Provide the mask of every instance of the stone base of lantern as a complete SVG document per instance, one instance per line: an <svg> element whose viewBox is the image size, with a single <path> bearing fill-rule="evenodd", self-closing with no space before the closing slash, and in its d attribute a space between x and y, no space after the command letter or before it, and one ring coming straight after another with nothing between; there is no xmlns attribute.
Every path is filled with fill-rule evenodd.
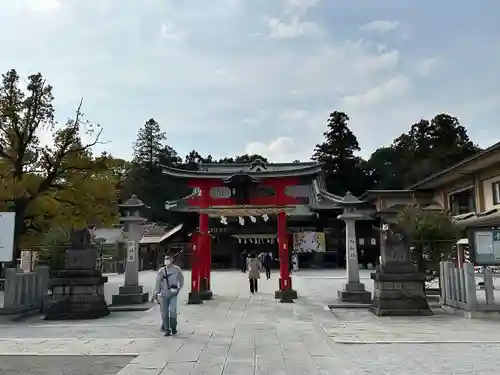
<svg viewBox="0 0 500 375"><path fill-rule="evenodd" d="M343 290L338 290L338 299L340 302L349 303L366 304L370 304L372 300L371 292L365 290L365 285L362 283L346 283Z"/></svg>
<svg viewBox="0 0 500 375"><path fill-rule="evenodd" d="M120 286L118 295L112 295L112 305L117 306L132 305L145 303L149 301L149 294L143 291L143 286Z"/></svg>

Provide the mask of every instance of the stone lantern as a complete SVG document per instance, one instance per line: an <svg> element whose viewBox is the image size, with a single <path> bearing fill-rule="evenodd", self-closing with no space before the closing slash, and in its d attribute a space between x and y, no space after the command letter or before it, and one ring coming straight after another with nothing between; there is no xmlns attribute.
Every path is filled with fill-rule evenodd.
<svg viewBox="0 0 500 375"><path fill-rule="evenodd" d="M371 293L365 290L365 285L360 282L356 230L355 224L357 220L363 220L365 217L357 208L365 203L359 200L348 191L340 203L343 208L343 213L337 218L344 220L346 225L345 231L346 235L345 243L346 249L346 283L343 289L338 291L338 298L340 302L357 303L371 303Z"/></svg>
<svg viewBox="0 0 500 375"><path fill-rule="evenodd" d="M143 291L143 286L139 284L139 266L140 262L139 255L139 242L142 236L143 231L143 227L147 219L142 216L144 209L148 208L135 194L122 204L118 205L121 214L120 221L123 225L126 242L126 257L125 276L124 285L119 287L119 293L112 296L112 305L126 305L141 304L147 302L149 299L148 293Z"/></svg>

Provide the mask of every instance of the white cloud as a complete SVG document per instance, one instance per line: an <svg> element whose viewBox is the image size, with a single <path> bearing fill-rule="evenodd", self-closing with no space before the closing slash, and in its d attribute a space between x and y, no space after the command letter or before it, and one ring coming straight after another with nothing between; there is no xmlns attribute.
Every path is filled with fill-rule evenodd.
<svg viewBox="0 0 500 375"><path fill-rule="evenodd" d="M353 95L342 98L341 102L342 108L346 107L346 111L350 111L371 106L388 100L397 98L406 93L411 88L411 84L408 78L403 75L399 75L379 85L374 87L359 95Z"/></svg>
<svg viewBox="0 0 500 375"><path fill-rule="evenodd" d="M275 18L269 19L268 24L270 30L269 33L269 38L280 39L291 39L296 38L300 36L318 33L319 30L316 24L312 22L304 21L300 21L297 17L293 17L289 23L284 22L279 19Z"/></svg>
<svg viewBox="0 0 500 375"><path fill-rule="evenodd" d="M165 39L173 42L174 43L183 43L186 38L188 34L186 31L180 30L174 25L171 23L163 23L161 26L161 31L160 29L161 36Z"/></svg>
<svg viewBox="0 0 500 375"><path fill-rule="evenodd" d="M304 110L294 109L290 109L292 110L287 110L281 113L278 118L281 120L289 122L295 122L303 120L307 116L308 112Z"/></svg>
<svg viewBox="0 0 500 375"><path fill-rule="evenodd" d="M55 11L59 9L63 6L63 2L60 0L30 0L28 3L29 9L36 12L45 13L50 13Z"/></svg>
<svg viewBox="0 0 500 375"><path fill-rule="evenodd" d="M311 152L303 152L303 148L298 146L293 138L289 137L281 136L267 143L261 142L252 142L246 145L244 152L250 154L259 154L265 157L272 162L290 162L295 160L308 161L311 155Z"/></svg>
<svg viewBox="0 0 500 375"><path fill-rule="evenodd" d="M257 110L252 116L248 116L243 118L241 122L246 125L249 125L255 127L261 125L269 119L269 115L268 111L262 110Z"/></svg>
<svg viewBox="0 0 500 375"><path fill-rule="evenodd" d="M400 23L397 21L380 20L376 20L369 23L365 24L360 27L360 30L367 32L374 32L382 34L395 29L399 27Z"/></svg>
<svg viewBox="0 0 500 375"><path fill-rule="evenodd" d="M301 13L305 13L307 10L316 6L322 1L320 0L284 0L284 4L285 10L286 12Z"/></svg>
<svg viewBox="0 0 500 375"><path fill-rule="evenodd" d="M243 150L250 141L261 141L248 146L259 148L281 160L308 159L314 145L321 140L329 112L343 109L351 118L350 125L367 153L408 129L411 122L444 110L467 120L472 138L478 123L498 135L496 120L500 114L497 105L500 83L496 70L500 61L500 55L487 22L469 21L475 35L473 39L462 38L461 22L451 25L448 32L440 35L440 64L425 59L435 55L426 35L440 33L439 25L427 22L424 5L417 5L419 9L412 18L406 18L401 6L387 6L388 21L377 21L363 27L364 32L382 33L397 29L390 39L359 40L359 30L353 30L352 19L373 20L373 10L351 1L286 0L272 1L215 0L210 2L145 0L141 2L104 0L97 3L85 1L0 0L0 43L10 46L0 52L0 72L15 66L24 78L29 73L41 71L54 88L58 119L63 120L72 115L75 103L84 95L86 114L104 125L103 139L113 141L101 147L119 156L129 157L138 128L147 118L155 117L167 133L171 144L181 152L197 149L201 153L221 156L234 155ZM28 4L36 5L57 11L44 17L29 11ZM411 33L411 43L402 43L403 31L416 30L425 23L426 33ZM335 22L329 22L323 15L347 12L349 17L337 17ZM465 105L480 97L489 99L486 104ZM432 80L416 79L434 72ZM33 42L36 38L37 53L33 53ZM456 5L465 9L470 6L465 3ZM436 18L445 14L436 9ZM404 27L395 21L405 19Z"/></svg>
<svg viewBox="0 0 500 375"><path fill-rule="evenodd" d="M427 58L423 60L418 64L417 69L417 73L423 76L428 76L432 74L439 67L440 63L441 62L439 58L435 57L430 57L432 58Z"/></svg>

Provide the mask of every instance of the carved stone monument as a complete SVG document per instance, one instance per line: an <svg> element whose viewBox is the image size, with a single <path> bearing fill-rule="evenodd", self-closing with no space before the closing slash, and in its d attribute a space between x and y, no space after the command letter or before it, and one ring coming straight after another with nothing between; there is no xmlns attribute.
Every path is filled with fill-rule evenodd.
<svg viewBox="0 0 500 375"><path fill-rule="evenodd" d="M104 285L107 281L107 277L103 277L101 270L96 269L97 252L92 243L90 230L87 228L73 230L71 237L71 248L66 251L65 264L64 270L59 271L57 277L51 278L50 283L52 294L44 311L46 320L81 319L91 319L103 317L109 315L109 311L105 300L104 289Z"/></svg>
<svg viewBox="0 0 500 375"><path fill-rule="evenodd" d="M381 236L381 264L376 268L376 272L371 274L371 277L374 281L374 295L370 309L371 312L379 316L410 316L433 315L426 298L424 285L425 279L425 274L418 272L417 268L413 263L410 256L410 249L409 245L405 243L403 236L394 232L389 228L389 224L384 224L383 228L380 232Z"/></svg>

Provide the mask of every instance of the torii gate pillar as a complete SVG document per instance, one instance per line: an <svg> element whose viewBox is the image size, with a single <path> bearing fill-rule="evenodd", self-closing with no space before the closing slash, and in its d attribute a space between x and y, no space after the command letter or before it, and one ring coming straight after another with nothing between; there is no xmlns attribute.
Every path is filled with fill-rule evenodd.
<svg viewBox="0 0 500 375"><path fill-rule="evenodd" d="M277 231L280 265L279 291L278 289L275 293L275 299L280 299L280 302L285 303L293 303L293 300L298 298L297 293L292 287L292 282L289 269L289 260L288 237L287 231L286 216L285 212L280 212L277 216Z"/></svg>

